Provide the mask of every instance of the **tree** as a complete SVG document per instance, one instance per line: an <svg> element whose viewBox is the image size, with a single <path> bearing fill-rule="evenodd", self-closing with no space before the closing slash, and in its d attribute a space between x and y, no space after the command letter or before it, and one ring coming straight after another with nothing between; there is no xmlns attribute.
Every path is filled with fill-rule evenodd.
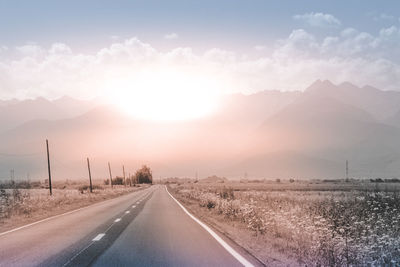
<svg viewBox="0 0 400 267"><path fill-rule="evenodd" d="M139 184L142 183L148 183L152 184L152 173L150 168L145 165L143 165L142 168L137 171L136 171L135 175L135 179Z"/></svg>

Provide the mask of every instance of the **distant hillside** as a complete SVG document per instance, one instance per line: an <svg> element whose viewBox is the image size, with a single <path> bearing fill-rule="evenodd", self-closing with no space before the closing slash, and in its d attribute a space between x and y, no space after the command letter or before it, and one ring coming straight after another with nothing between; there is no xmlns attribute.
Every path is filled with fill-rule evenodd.
<svg viewBox="0 0 400 267"><path fill-rule="evenodd" d="M375 118L379 120L384 120L392 116L400 110L400 92L394 91L383 91L370 86L358 87L348 82L345 82L339 85L335 85L329 81L321 81L319 80L315 82L305 90L306 94L323 96L332 98L344 103L364 110L369 113Z"/></svg>
<svg viewBox="0 0 400 267"><path fill-rule="evenodd" d="M400 177L400 100L397 92L386 92L367 86L361 88L348 83L335 85L328 81L316 81L303 92L289 92L267 91L249 95L228 95L223 98L219 110L210 116L190 121L166 122L141 121L120 112L115 106L96 106L95 102L85 102L66 97L53 101L38 99L0 105L0 128L0 179L9 177L11 168L15 170L16 177L26 177L28 173L33 178L45 177L47 173L44 140L49 138L55 179L87 177L85 162L86 156L93 159L93 175L99 178L108 176L107 161L111 162L116 175L120 175L122 164L132 171L143 164L152 166L155 179L162 177L185 177L194 179L196 172L202 177L211 176L202 182L222 182L218 177L243 178L245 172L249 178L343 178L345 161L350 161L350 175L359 178L387 178Z"/></svg>
<svg viewBox="0 0 400 267"><path fill-rule="evenodd" d="M96 104L90 101L82 101L73 99L69 97L65 97L52 101L42 98L35 98L37 99L18 101L19 100L0 101L0 132L4 131L33 120L57 120L77 116L82 114L93 108Z"/></svg>
<svg viewBox="0 0 400 267"><path fill-rule="evenodd" d="M219 177L215 175L211 176L208 176L210 177L204 178L199 180L200 183L223 183L228 181L228 179L224 177Z"/></svg>

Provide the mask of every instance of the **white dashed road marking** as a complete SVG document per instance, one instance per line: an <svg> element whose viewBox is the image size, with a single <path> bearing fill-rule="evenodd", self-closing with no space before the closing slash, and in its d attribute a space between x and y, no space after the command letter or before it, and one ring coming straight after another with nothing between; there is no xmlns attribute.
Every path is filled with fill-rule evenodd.
<svg viewBox="0 0 400 267"><path fill-rule="evenodd" d="M125 211L126 214L130 213L130 211Z"/></svg>
<svg viewBox="0 0 400 267"><path fill-rule="evenodd" d="M121 221L121 218L117 218L114 222L118 222Z"/></svg>
<svg viewBox="0 0 400 267"><path fill-rule="evenodd" d="M104 238L105 234L103 233L99 234L91 241L98 241L102 239L103 236Z"/></svg>

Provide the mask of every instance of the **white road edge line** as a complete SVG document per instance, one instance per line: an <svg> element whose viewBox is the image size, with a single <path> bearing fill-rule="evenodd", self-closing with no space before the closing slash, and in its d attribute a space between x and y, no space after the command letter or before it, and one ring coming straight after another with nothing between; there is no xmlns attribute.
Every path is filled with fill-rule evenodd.
<svg viewBox="0 0 400 267"><path fill-rule="evenodd" d="M21 226L22 227L15 228L5 232L0 233L0 236L13 232L29 227L46 221L60 217L66 215L82 210L87 208L91 206L87 206L85 207L84 207L74 210L61 214L46 218L29 224Z"/></svg>
<svg viewBox="0 0 400 267"><path fill-rule="evenodd" d="M104 201L101 201L87 206L70 211L57 215L40 220L29 224L25 225L0 233L0 236L17 231L34 225L50 220L79 211L85 209L92 207L94 205L98 205L102 203L107 201L111 201L115 199L116 198L112 198ZM134 191L131 193L135 193L139 191ZM145 188L144 190L146 190ZM127 195L129 195L128 193Z"/></svg>
<svg viewBox="0 0 400 267"><path fill-rule="evenodd" d="M106 233L100 233L102 234L98 234L92 241L98 241L102 239L103 236L104 238L105 234Z"/></svg>
<svg viewBox="0 0 400 267"><path fill-rule="evenodd" d="M114 222L118 222L121 221L121 218L117 218Z"/></svg>
<svg viewBox="0 0 400 267"><path fill-rule="evenodd" d="M185 213L201 226L221 245L237 260L243 265L247 267L253 267L254 265L252 264L241 255L237 252L228 244L221 238L209 227L202 222L190 213L187 210L177 199L173 197L170 193L167 188L167 186L165 186L165 188L167 192L174 201L182 208Z"/></svg>

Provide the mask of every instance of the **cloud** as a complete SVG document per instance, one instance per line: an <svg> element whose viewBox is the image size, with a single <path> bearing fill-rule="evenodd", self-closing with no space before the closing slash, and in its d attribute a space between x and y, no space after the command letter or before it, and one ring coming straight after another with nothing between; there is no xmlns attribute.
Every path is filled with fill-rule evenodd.
<svg viewBox="0 0 400 267"><path fill-rule="evenodd" d="M21 46L19 46L15 48L17 52L24 56L34 57L35 58L43 55L46 52L40 46L36 44L31 43Z"/></svg>
<svg viewBox="0 0 400 267"><path fill-rule="evenodd" d="M320 28L329 27L337 27L341 26L341 21L332 15L330 14L326 14L318 12L319 13L310 12L312 13L307 13L300 15L295 15L294 14L293 19L301 21L313 27L322 27Z"/></svg>
<svg viewBox="0 0 400 267"><path fill-rule="evenodd" d="M65 44L61 43L54 43L50 48L48 52L50 53L48 54L71 54L72 52L71 48Z"/></svg>
<svg viewBox="0 0 400 267"><path fill-rule="evenodd" d="M373 17L374 20L377 21L382 21L386 20L387 21L391 21L395 20L395 17L391 15L389 15L385 13L382 13L378 15Z"/></svg>
<svg viewBox="0 0 400 267"><path fill-rule="evenodd" d="M127 84L119 88L109 86L110 81L130 80L144 70L157 70L170 69L202 75L218 81L220 92L240 92L247 93L270 89L287 90L302 90L317 79L329 79L337 83L348 81L361 85L369 84L384 89L400 90L400 30L396 25L383 28L375 35L348 27L335 35L318 38L304 29L293 30L287 37L276 41L274 45L268 46L268 56L246 57L239 53L220 48L214 48L198 54L190 47L177 47L166 52L157 50L154 46L135 37L115 42L107 46L89 53L75 52L65 43L55 43L47 47L31 44L10 48L6 53L12 49L18 52L0 59L0 98L17 97L21 98L43 96L53 98L67 94L77 97L92 97L101 95L114 94L120 90L126 90Z"/></svg>
<svg viewBox="0 0 400 267"><path fill-rule="evenodd" d="M178 39L179 37L177 33L167 33L169 34L165 34L164 37L164 38L169 40Z"/></svg>

